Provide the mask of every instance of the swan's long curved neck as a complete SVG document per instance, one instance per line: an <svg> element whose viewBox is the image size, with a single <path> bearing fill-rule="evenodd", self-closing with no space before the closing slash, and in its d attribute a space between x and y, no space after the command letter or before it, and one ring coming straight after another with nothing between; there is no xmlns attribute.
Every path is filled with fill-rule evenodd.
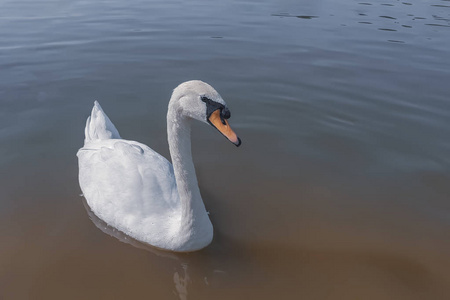
<svg viewBox="0 0 450 300"><path fill-rule="evenodd" d="M178 190L181 203L182 215L180 231L188 235L199 233L198 228L204 227L204 221L209 223L209 219L206 213L205 207L201 197L195 170L192 158L190 133L191 131L191 119L183 116L177 102L170 101L167 119L168 142Z"/></svg>

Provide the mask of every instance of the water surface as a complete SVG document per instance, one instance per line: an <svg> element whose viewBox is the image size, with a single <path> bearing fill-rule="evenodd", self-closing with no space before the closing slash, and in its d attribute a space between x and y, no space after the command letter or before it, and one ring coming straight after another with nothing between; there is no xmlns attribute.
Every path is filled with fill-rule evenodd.
<svg viewBox="0 0 450 300"><path fill-rule="evenodd" d="M205 299L444 299L450 298L450 186L450 54L450 1L421 1L223 1L25 1L0 1L0 282L0 299L96 299L100 298ZM233 112L230 122L244 143L237 149L214 130L200 123L193 128L193 151L202 194L215 229L214 243L201 252L183 255L163 253L119 241L97 222L92 222L80 196L76 151L82 146L85 121L95 100L99 101L124 138L141 141L169 158L164 119L171 91L180 82L199 78L215 86Z"/></svg>

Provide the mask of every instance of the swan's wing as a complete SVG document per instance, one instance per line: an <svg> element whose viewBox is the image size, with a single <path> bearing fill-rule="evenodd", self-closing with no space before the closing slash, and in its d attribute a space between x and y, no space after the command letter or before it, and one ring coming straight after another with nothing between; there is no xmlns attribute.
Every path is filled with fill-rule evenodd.
<svg viewBox="0 0 450 300"><path fill-rule="evenodd" d="M172 165L163 157L145 145L135 142L123 140L98 140L87 144L78 151L79 163L79 174L80 186L89 205L96 215L109 224L127 233L132 233L133 228L142 228L171 219L175 219L179 209L179 201L173 169ZM167 226L165 230L169 230L170 224L157 224L162 231Z"/></svg>

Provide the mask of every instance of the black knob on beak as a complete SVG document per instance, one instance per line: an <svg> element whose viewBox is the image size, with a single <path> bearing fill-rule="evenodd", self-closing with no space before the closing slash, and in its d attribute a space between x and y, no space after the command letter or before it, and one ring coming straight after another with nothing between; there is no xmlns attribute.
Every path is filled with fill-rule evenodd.
<svg viewBox="0 0 450 300"><path fill-rule="evenodd" d="M223 119L229 119L231 116L231 114L228 108L225 107L221 112L221 115Z"/></svg>

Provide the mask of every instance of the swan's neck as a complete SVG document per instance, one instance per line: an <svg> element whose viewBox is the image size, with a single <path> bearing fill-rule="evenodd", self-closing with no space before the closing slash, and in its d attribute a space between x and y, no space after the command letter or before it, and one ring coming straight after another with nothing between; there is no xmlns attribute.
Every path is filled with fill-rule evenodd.
<svg viewBox="0 0 450 300"><path fill-rule="evenodd" d="M181 203L181 221L180 234L184 236L192 238L196 236L201 239L200 235L205 234L204 230L210 228L211 224L207 215L204 204L201 197L195 170L192 158L190 133L191 131L191 119L183 116L177 102L171 100L169 107L167 118L168 142L178 191Z"/></svg>

